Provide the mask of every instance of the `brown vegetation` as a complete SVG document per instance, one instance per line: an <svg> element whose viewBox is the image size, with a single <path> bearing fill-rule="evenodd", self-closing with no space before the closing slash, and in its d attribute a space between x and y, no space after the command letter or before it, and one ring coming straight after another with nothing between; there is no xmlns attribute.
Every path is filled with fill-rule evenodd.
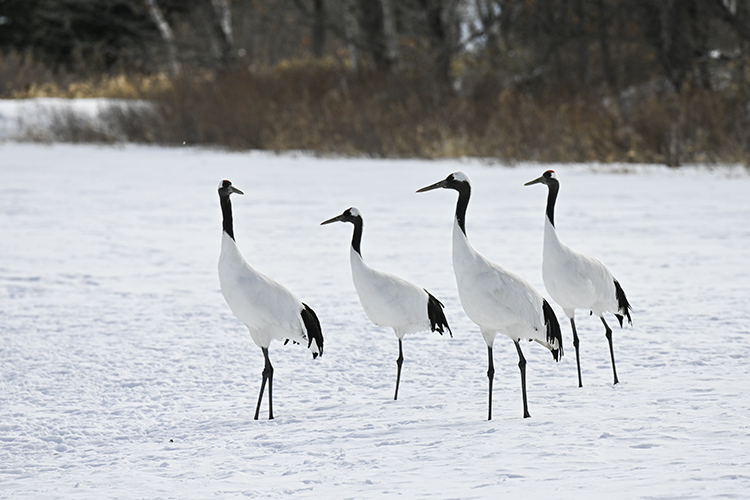
<svg viewBox="0 0 750 500"><path fill-rule="evenodd" d="M425 74L353 73L332 63L311 62L281 65L263 72L234 71L194 73L173 77L102 78L98 83L65 81L61 85L52 80L12 92L12 96L107 97L148 98L156 108L114 108L101 118L108 133L96 132L70 112L56 117L53 134L61 140L105 142L120 140L166 144L218 145L234 149L303 150L321 154L435 158L452 157L488 157L507 161L622 162L651 162L668 164L729 162L746 163L750 153L750 124L747 102L737 93L690 89L678 93L649 84L618 94L599 91L584 92L562 88L527 89L522 86L494 87L478 84L463 92L446 93Z"/></svg>
<svg viewBox="0 0 750 500"><path fill-rule="evenodd" d="M382 157L493 157L506 160L655 162L676 165L688 162L745 162L750 152L750 126L746 101L730 92L723 93L698 89L676 93L651 87L640 88L638 97L593 92L587 94L559 88L534 92L510 86L493 92L470 92L466 94L443 94L425 75L353 75L328 67L282 69L258 75L241 72L224 74L212 80L179 79L174 86L156 97L164 120L164 142L226 145L233 148L252 148L276 150L299 149L330 154L361 154Z"/></svg>
<svg viewBox="0 0 750 500"><path fill-rule="evenodd" d="M102 73L92 75L69 72L59 70L54 71L33 59L30 54L20 55L16 51L5 55L0 54L0 98L22 99L40 97L82 98L103 97L127 99L137 99L154 92L165 89L171 85L170 77L162 73L148 74L131 73L127 75Z"/></svg>
<svg viewBox="0 0 750 500"><path fill-rule="evenodd" d="M112 133L96 135L71 114L57 117L55 132L58 138L71 141L105 141L124 140L168 144L217 145L234 149L303 150L320 154L363 155L378 157L483 157L514 161L551 161L651 162L675 165L686 163L746 162L750 152L750 126L746 101L731 94L697 89L679 94L647 86L638 90L639 96L592 93L586 95L563 89L534 92L512 87L492 92L444 95L430 80L419 75L356 75L328 66L282 68L258 74L237 71L199 77L185 75L140 93L156 104L156 109L114 108L101 118ZM125 84L124 89L136 89L136 84Z"/></svg>

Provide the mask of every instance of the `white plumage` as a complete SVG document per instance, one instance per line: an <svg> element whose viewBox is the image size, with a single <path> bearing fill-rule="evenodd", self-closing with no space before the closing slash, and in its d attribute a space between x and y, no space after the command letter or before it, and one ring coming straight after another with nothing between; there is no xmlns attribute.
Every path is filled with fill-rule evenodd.
<svg viewBox="0 0 750 500"><path fill-rule="evenodd" d="M614 380L614 384L618 383L610 328L603 317L605 312L615 313L621 327L624 315L632 323L629 311L631 309L624 292L607 267L599 260L577 252L566 245L559 239L554 224L554 208L560 185L553 170L548 170L540 177L526 183L525 185L541 183L548 187L548 194L544 233L543 266L543 279L548 293L563 309L571 324L576 355L579 387L582 387L579 352L579 342L574 319L576 309L586 309L600 318L605 327L605 335L609 344Z"/></svg>
<svg viewBox="0 0 750 500"><path fill-rule="evenodd" d="M218 188L223 217L223 229L221 251L218 266L219 279L222 293L231 310L240 321L246 325L254 342L262 349L265 359L265 366L254 419L258 419L259 410L266 382L268 382L269 406L269 419L273 419L272 390L273 368L269 360L268 349L272 340L291 340L297 343L306 342L315 358L323 353L323 338L319 322L313 310L301 301L288 289L271 278L253 268L244 258L239 249L234 238L231 203L229 198L231 193L244 194L225 179Z"/></svg>
<svg viewBox="0 0 750 500"><path fill-rule="evenodd" d="M576 252L559 240L555 229L550 221L546 218L544 231L543 268L543 278L545 286L552 297L563 309L567 317L573 317L574 309L584 307L600 317L605 312L618 312L618 307L613 275L600 261L586 255Z"/></svg>
<svg viewBox="0 0 750 500"><path fill-rule="evenodd" d="M240 321L246 325L254 342L261 348L268 348L273 340L283 341L288 339L300 343L308 341L300 311L304 309L302 303L291 291L271 278L253 268L244 258L240 252L235 241L225 232L222 237L222 246L219 262L219 277L222 293L231 310ZM321 354L317 344L313 342L310 347L314 354Z"/></svg>
<svg viewBox="0 0 750 500"><path fill-rule="evenodd" d="M471 192L470 180L463 172L454 172L442 181L418 190L420 192L441 188L453 189L459 192L453 229L453 265L461 304L469 318L479 326L488 348L489 407L488 420L492 415L492 389L494 374L494 365L492 351L495 337L500 332L513 340L517 349L522 386L524 417L529 417L526 395L525 370L526 362L519 343L522 339L533 340L549 349L556 361L562 356L562 341L558 322L549 304L527 281L485 258L470 245L465 230L465 215Z"/></svg>
<svg viewBox="0 0 750 500"><path fill-rule="evenodd" d="M437 299L424 289L413 283L391 274L376 270L366 264L361 254L361 240L363 228L363 219L358 209L351 206L340 215L322 222L321 225L337 222L351 222L354 228L350 252L350 261L353 281L362 306L369 319L378 326L392 328L399 342L399 356L397 360L397 379L394 400L397 399L403 358L402 342L404 335L428 330L437 331L442 334L445 328L452 334L442 310L443 306Z"/></svg>

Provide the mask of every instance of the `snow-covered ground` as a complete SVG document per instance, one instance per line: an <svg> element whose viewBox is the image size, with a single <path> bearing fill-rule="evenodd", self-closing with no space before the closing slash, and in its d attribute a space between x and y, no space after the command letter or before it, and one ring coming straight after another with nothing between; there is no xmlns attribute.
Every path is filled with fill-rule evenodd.
<svg viewBox="0 0 750 500"><path fill-rule="evenodd" d="M750 176L740 169L637 167L608 173L604 167L560 165L489 166L475 161L387 161L127 146L118 148L0 143L0 499L214 498L634 498L747 498L750 494L750 198ZM523 419L516 352L510 339L497 337L494 420L487 422L486 348L479 332L460 308L451 267L450 246L455 192L414 193L457 169L467 172L475 185L467 217L467 233L477 251L525 277L546 296L540 274L546 188L522 184L553 167L562 181L556 220L563 241L604 261L620 281L634 307L634 327L614 330L620 384L613 386L607 346L599 320L578 312L584 388L578 388L570 328L557 305L567 353L558 365L542 346L525 344L531 419ZM226 177L247 194L234 198L236 240L250 262L288 286L319 314L326 341L324 357L314 360L303 346L273 344L275 420L251 420L263 365L263 355L222 300L216 270L222 228L216 186ZM355 295L348 264L349 225L318 226L350 206L357 206L366 218L362 252L370 264L420 283L443 301L455 338L428 332L406 337L399 402L392 400L398 350L395 335L368 322Z"/></svg>

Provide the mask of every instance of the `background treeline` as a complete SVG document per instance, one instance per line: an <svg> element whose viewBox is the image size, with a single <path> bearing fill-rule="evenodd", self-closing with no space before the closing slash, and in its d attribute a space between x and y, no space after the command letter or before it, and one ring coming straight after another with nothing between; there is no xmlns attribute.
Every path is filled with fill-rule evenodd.
<svg viewBox="0 0 750 500"><path fill-rule="evenodd" d="M303 149L326 153L432 157L469 155L516 160L567 161L653 161L675 165L687 162L747 162L750 152L750 0L0 0L0 95L7 97L98 95L149 98L156 106L112 113L112 125L132 140L166 143L218 144L236 148Z"/></svg>

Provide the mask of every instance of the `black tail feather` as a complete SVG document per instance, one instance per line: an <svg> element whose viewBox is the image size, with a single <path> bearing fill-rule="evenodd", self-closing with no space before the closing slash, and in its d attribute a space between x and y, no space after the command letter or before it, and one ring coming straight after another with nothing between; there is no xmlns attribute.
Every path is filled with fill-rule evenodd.
<svg viewBox="0 0 750 500"><path fill-rule="evenodd" d="M563 355L563 344L561 330L556 316L553 310L547 301L543 298L543 312L547 335L547 342L550 344L557 340L558 349L553 349L552 352L553 357L557 362Z"/></svg>
<svg viewBox="0 0 750 500"><path fill-rule="evenodd" d="M629 325L633 323L629 311L632 310L632 306L630 305L624 292L618 281L615 278L614 283L616 291L616 296L618 304L618 311L616 315L620 325L622 328L623 322L623 317L622 313L627 317Z"/></svg>
<svg viewBox="0 0 750 500"><path fill-rule="evenodd" d="M441 302L426 290L425 291L428 295L427 311L431 326L431 331L437 331L442 335L445 328L447 328L451 337L452 337L452 332L449 326L443 310L444 306Z"/></svg>
<svg viewBox="0 0 750 500"><path fill-rule="evenodd" d="M308 348L310 348L312 341L315 340L318 347L319 353L313 352L313 360L319 355L323 355L323 346L324 342L321 325L315 312L306 304L302 303L303 307L301 312L301 316L307 331Z"/></svg>

